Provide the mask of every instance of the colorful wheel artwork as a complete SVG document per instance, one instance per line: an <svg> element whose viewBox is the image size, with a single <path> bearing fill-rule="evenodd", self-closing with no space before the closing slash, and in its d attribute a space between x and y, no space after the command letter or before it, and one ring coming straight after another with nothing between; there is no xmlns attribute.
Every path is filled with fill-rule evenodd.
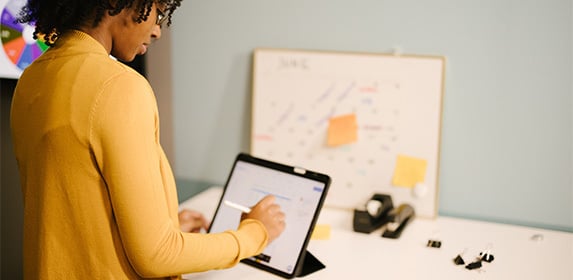
<svg viewBox="0 0 573 280"><path fill-rule="evenodd" d="M9 0L2 11L1 17L0 36L4 52L10 61L21 70L25 69L30 63L44 52L48 47L43 41L33 39L34 26L16 22L16 18L21 9L25 4L27 0Z"/></svg>

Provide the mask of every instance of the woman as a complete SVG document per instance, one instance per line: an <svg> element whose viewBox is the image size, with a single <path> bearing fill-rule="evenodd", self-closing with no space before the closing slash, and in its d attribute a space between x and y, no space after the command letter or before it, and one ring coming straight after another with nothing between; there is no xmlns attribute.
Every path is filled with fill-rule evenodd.
<svg viewBox="0 0 573 280"><path fill-rule="evenodd" d="M15 89L11 114L12 135L21 178L24 201L24 275L26 279L115 279L178 278L180 274L234 266L240 259L258 254L284 230L284 214L271 196L267 196L254 206L250 214L244 215L237 230L214 234L193 233L207 226L202 216L191 212L178 213L176 188L171 169L159 142L158 112L153 91L144 77L125 65L112 59L110 55L122 61L129 61L145 53L150 44L161 36L161 24L171 24L171 15L180 4L179 0L30 0L22 11L19 21L36 23L35 37L44 39L50 48L24 71Z"/></svg>

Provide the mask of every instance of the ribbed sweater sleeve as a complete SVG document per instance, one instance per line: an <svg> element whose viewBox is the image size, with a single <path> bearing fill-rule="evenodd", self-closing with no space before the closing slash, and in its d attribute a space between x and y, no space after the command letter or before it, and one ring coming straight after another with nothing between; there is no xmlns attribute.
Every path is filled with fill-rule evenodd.
<svg viewBox="0 0 573 280"><path fill-rule="evenodd" d="M260 253L267 242L267 234L262 224L254 220L243 221L238 230L215 234L201 234L181 233L169 209L169 203L163 183L160 163L162 154L159 143L157 106L152 90L142 77L131 71L126 71L111 77L102 87L92 110L90 120L90 140L96 161L105 179L124 250L135 270L143 277L156 277L174 273L179 274L229 267L237 263L240 259Z"/></svg>

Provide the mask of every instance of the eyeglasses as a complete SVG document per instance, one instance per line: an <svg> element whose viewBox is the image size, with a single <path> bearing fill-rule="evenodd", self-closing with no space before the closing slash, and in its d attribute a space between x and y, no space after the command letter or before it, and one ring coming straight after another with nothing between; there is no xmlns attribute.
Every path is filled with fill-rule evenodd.
<svg viewBox="0 0 573 280"><path fill-rule="evenodd" d="M157 13L156 25L162 26L162 24L166 21L168 17L166 16L164 12L159 9L156 9Z"/></svg>

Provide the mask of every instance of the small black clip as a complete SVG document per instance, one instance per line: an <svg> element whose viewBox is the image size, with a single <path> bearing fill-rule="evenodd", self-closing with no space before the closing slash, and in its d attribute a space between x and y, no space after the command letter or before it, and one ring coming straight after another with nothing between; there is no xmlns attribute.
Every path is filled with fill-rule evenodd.
<svg viewBox="0 0 573 280"><path fill-rule="evenodd" d="M457 265L464 265L465 263L462 257L460 256L462 255L457 255L454 259L454 263Z"/></svg>
<svg viewBox="0 0 573 280"><path fill-rule="evenodd" d="M486 252L481 252L480 255L481 260L485 261L489 263L490 263L494 260L494 256L490 253L488 252L490 251L484 251Z"/></svg>
<svg viewBox="0 0 573 280"><path fill-rule="evenodd" d="M466 269L471 270L476 269L482 267L481 260L477 260L477 261L471 263L466 266Z"/></svg>
<svg viewBox="0 0 573 280"><path fill-rule="evenodd" d="M428 240L427 247L438 248L442 247L441 246L441 241L433 240Z"/></svg>

